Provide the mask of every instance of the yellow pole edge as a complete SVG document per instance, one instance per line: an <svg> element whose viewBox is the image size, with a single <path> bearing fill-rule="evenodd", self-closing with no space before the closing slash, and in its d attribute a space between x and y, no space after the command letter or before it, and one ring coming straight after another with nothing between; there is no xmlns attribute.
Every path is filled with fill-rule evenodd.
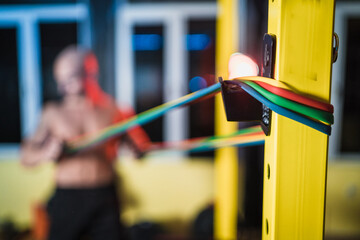
<svg viewBox="0 0 360 240"><path fill-rule="evenodd" d="M215 155L215 200L214 223L214 235L215 239L227 239L231 240L237 238L237 229L238 197L238 171L237 152L235 147L216 150ZM231 54L237 51L237 33L236 8L236 0L218 0L218 14L216 26L216 75L228 78L228 62ZM215 98L215 135L231 133L237 130L237 123L233 123L227 122L222 100L221 95Z"/></svg>
<svg viewBox="0 0 360 240"><path fill-rule="evenodd" d="M279 239L283 240L310 239L323 239L324 225L324 215L328 140L327 136L299 123L272 112L271 134L265 141L264 178L263 219L262 238L268 240ZM276 49L275 79L279 79L301 91L325 100L330 101L331 58L334 8L334 0L309 1L287 0L269 0L269 6L268 33L276 35Z"/></svg>

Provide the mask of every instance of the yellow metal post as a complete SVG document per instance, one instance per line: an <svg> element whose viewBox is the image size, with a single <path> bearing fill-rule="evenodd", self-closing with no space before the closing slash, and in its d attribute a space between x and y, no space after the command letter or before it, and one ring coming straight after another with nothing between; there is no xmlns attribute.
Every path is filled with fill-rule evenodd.
<svg viewBox="0 0 360 240"><path fill-rule="evenodd" d="M238 194L238 165L236 148L224 148L215 151L215 173L216 177L215 184L215 202L214 225L214 233L215 239L236 239L237 232ZM237 51L236 47L238 43L237 40L237 32L238 32L236 16L237 12L236 0L218 0L218 14L216 30L216 72L217 76L223 76L226 80L228 73L228 62L231 54ZM227 122L221 96L219 94L215 100L215 131L216 135L234 132L237 128L237 124Z"/></svg>
<svg viewBox="0 0 360 240"><path fill-rule="evenodd" d="M282 239L287 240L304 239L308 240L315 239L323 239L326 178L328 137L320 132L277 114L272 113L271 135L266 138L265 147L264 174L263 223L263 239ZM330 96L331 60L333 27L334 0L269 0L269 9L268 33L276 35L276 50L275 79L285 82L301 91L318 97L329 102Z"/></svg>

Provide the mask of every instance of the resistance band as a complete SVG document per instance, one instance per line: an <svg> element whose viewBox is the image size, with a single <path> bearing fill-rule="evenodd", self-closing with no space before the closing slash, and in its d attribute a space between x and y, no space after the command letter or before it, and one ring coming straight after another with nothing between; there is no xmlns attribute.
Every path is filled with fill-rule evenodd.
<svg viewBox="0 0 360 240"><path fill-rule="evenodd" d="M269 78L258 76L247 76L245 77L240 77L232 79L230 80L246 81L263 82L278 88L281 88L289 90L297 94L299 94L296 90L292 88L288 85L286 83Z"/></svg>
<svg viewBox="0 0 360 240"><path fill-rule="evenodd" d="M241 87L252 96L277 113L306 125L326 134L330 135L331 131L331 127L321 122L317 122L315 119L331 124L333 123L333 116L330 111L333 110L332 105L323 103L319 105L318 101L308 98L297 93L285 84L279 81L262 77L245 77L233 79L239 81ZM151 121L161 116L172 109L209 98L218 93L221 87L220 82L211 86L193 93L184 96L178 99L168 102L139 114L129 119L106 128L94 134L82 136L70 142L65 149L66 153L74 153L104 142L112 138L117 137L136 125L142 125ZM191 151L200 151L207 148L222 146L226 141L219 143L217 139L208 140L203 143L203 146L193 147ZM237 144L236 141L242 141L228 138L226 144ZM248 141L246 144L251 144ZM263 86L267 87L266 90Z"/></svg>
<svg viewBox="0 0 360 240"><path fill-rule="evenodd" d="M265 140L265 136L263 132L259 133L236 137L214 141L210 141L202 146L199 146L190 150L190 152L200 152L207 151L218 148L233 146L239 146L243 147L248 146L252 146L264 144Z"/></svg>
<svg viewBox="0 0 360 240"><path fill-rule="evenodd" d="M313 120L296 113L285 108L281 107L267 99L251 87L243 82L240 81L239 83L242 88L248 93L262 103L268 107L275 112L279 114L284 116L301 123L317 130L328 135L332 134L331 133L331 127L325 124Z"/></svg>
<svg viewBox="0 0 360 240"><path fill-rule="evenodd" d="M251 81L255 82L267 90L275 94L303 104L312 107L316 108L333 113L334 109L332 105L324 102L319 101L303 95L298 91L295 89L288 86L287 84L280 81L274 81L274 79L263 77L258 76L254 76L252 77L241 77L233 79L231 80L247 81Z"/></svg>
<svg viewBox="0 0 360 240"><path fill-rule="evenodd" d="M195 152L208 151L217 148L229 146L241 146L256 145L263 144L265 136L260 126L256 126L239 130L233 133L225 135L206 137L197 138L178 142L171 142L156 144L155 143L149 151L160 150L164 150L175 149L184 151Z"/></svg>
<svg viewBox="0 0 360 240"><path fill-rule="evenodd" d="M306 106L276 95L264 89L260 86L253 82L249 81L243 81L273 103L278 105L302 114L307 116L324 122L329 124L333 124L334 118L333 120L333 116L331 113L320 110Z"/></svg>
<svg viewBox="0 0 360 240"><path fill-rule="evenodd" d="M113 125L93 134L83 136L73 141L70 141L66 147L65 152L68 153L74 153L104 142L110 139L118 136L122 134L131 128L138 125L142 125L151 121L161 116L170 110L188 104L212 94L219 92L221 87L220 83L217 83L209 87L187 95L156 107L148 110L137 115L129 119Z"/></svg>
<svg viewBox="0 0 360 240"><path fill-rule="evenodd" d="M258 81L256 83L268 91L274 94L302 104L325 111L332 113L334 112L334 109L332 105L327 103L322 102L300 95L294 93L288 90L280 88L278 88L264 82Z"/></svg>

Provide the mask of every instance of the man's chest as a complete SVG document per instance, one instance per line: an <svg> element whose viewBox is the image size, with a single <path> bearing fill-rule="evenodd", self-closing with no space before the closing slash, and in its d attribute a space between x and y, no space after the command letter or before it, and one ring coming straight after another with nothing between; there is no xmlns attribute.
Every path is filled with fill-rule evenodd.
<svg viewBox="0 0 360 240"><path fill-rule="evenodd" d="M99 109L83 109L69 110L65 109L60 111L58 115L53 120L52 126L53 126L52 132L59 137L66 140L72 139L82 135L96 132L108 126L112 123L113 116L107 111Z"/></svg>

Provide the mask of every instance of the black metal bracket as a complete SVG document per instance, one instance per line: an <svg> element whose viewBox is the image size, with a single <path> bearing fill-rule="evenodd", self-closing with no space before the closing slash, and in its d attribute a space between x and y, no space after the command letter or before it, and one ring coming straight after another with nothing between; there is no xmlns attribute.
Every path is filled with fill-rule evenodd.
<svg viewBox="0 0 360 240"><path fill-rule="evenodd" d="M242 89L238 83L234 81L224 81L220 76L219 81L221 84L221 88L223 100L227 118L228 121L255 121L259 122L264 132L267 136L270 135L271 123L271 110L260 102L258 101ZM276 46L276 40L275 35L265 34L263 40L263 58L261 76L270 78L274 78L274 74Z"/></svg>
<svg viewBox="0 0 360 240"><path fill-rule="evenodd" d="M275 65L276 45L276 39L275 35L269 34L265 34L263 38L263 60L262 67L261 76L269 78L274 78ZM262 103L263 111L262 117L260 123L263 130L267 137L270 135L271 125L271 112L272 112L268 107L263 104Z"/></svg>

